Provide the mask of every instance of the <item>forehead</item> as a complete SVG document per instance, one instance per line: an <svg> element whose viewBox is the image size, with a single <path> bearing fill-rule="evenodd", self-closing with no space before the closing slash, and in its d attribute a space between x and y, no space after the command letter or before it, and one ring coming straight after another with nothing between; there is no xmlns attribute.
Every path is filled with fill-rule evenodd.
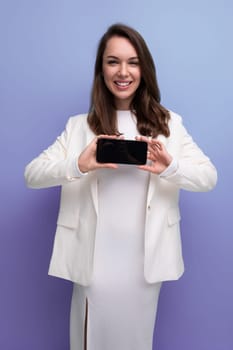
<svg viewBox="0 0 233 350"><path fill-rule="evenodd" d="M136 57L138 56L136 51L134 47L131 43L127 38L116 36L112 36L107 42L104 54L105 57L110 56L120 57L124 56L131 57Z"/></svg>

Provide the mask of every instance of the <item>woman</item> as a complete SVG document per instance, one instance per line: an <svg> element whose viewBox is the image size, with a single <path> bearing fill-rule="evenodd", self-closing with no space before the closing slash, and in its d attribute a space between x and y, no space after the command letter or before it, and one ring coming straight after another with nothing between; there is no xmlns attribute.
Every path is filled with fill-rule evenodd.
<svg viewBox="0 0 233 350"><path fill-rule="evenodd" d="M191 191L209 191L215 186L217 178L215 167L193 141L182 124L181 117L160 105L160 95L153 60L144 40L138 32L128 26L117 24L110 27L100 41L97 53L90 111L87 115L81 115L70 118L64 131L53 144L26 167L25 174L28 187L37 188L62 185L61 201L53 252L48 274L74 281L71 309L70 340L72 350L130 350L151 350L158 298L162 281L179 279L183 272L183 264L179 226L180 217L178 205L180 188ZM147 164L139 166L108 163L97 163L96 158L97 139L101 137L135 139L148 142Z"/></svg>

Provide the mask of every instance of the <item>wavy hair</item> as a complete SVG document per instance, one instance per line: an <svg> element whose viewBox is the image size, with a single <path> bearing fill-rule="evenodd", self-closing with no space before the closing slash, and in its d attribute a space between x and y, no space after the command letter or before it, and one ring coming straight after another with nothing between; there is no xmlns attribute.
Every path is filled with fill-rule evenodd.
<svg viewBox="0 0 233 350"><path fill-rule="evenodd" d="M96 135L101 134L110 134L108 135L118 134L116 119L116 108L113 95L108 89L105 84L102 72L103 56L108 40L114 36L122 37L128 39L136 51L139 59L139 63L141 71L141 80L130 105L130 110L135 114L137 121L137 129L141 135L156 137L157 135L162 134L168 137L170 134L168 123L170 116L168 110L163 107L160 103L160 93L157 81L155 65L150 52L143 38L137 31L130 27L123 24L115 24L110 26L101 39L98 46L95 64L94 75L94 79L92 88L90 108L88 115L88 123L91 129Z"/></svg>

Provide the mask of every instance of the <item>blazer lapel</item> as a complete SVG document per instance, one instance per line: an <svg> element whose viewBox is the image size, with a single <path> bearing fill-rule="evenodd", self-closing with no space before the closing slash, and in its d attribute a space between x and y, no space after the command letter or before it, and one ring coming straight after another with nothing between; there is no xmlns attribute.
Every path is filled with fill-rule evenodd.
<svg viewBox="0 0 233 350"><path fill-rule="evenodd" d="M97 215L98 213L98 190L97 177L95 173L95 171L94 171L89 174L90 178L90 184L91 194L95 209ZM86 138L86 144L88 145L96 136L90 129L88 125L87 127Z"/></svg>

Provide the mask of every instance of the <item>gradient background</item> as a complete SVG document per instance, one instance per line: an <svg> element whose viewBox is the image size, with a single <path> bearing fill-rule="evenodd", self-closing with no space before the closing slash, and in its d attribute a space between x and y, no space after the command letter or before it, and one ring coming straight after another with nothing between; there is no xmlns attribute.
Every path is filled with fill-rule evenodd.
<svg viewBox="0 0 233 350"><path fill-rule="evenodd" d="M114 22L121 21L138 29L146 40L155 60L164 105L182 115L186 126L197 142L210 157L218 169L219 179L216 189L208 194L181 192L182 234L186 272L178 282L168 282L163 285L159 307L154 350L233 350L233 291L232 268L233 264L232 193L232 121L233 51L232 44L233 22L233 2L229 0L175 0L143 0L94 1L54 0L7 0L0 3L0 43L1 47L0 66L1 165L0 244L0 350L68 350L69 332L69 310L71 291L71 283L64 280L46 276L54 237L59 199L59 188L53 188L39 191L26 189L23 176L25 165L52 142L63 129L69 116L87 111L97 42L108 26Z"/></svg>

